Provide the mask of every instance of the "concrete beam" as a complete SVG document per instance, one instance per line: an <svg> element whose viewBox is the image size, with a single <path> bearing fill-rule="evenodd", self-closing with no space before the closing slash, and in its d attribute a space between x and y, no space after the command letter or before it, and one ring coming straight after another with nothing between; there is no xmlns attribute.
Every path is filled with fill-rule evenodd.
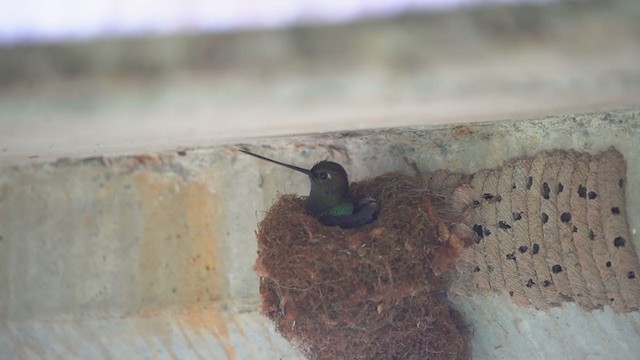
<svg viewBox="0 0 640 360"><path fill-rule="evenodd" d="M144 358L169 357L275 358L300 356L273 333L270 323L259 315L258 279L251 269L256 256L255 227L278 192L306 194L309 185L304 177L237 152L233 146L219 146L191 151L122 157L104 157L81 160L62 160L46 164L5 167L0 173L0 350L14 359L64 356L110 358L132 353ZM262 154L304 166L325 158L343 163L354 181L394 170L410 173L446 168L470 172L499 166L504 160L559 148L596 153L614 145L628 162L627 207L634 245L639 248L640 204L640 109L600 113L467 125L462 132L460 127L442 126L301 136L256 141L248 145ZM452 299L474 329L474 357L528 359L533 356L582 359L585 355L627 357L640 350L640 317L635 313L623 316L610 311L583 313L571 303L548 312L519 308L505 298L477 297Z"/></svg>

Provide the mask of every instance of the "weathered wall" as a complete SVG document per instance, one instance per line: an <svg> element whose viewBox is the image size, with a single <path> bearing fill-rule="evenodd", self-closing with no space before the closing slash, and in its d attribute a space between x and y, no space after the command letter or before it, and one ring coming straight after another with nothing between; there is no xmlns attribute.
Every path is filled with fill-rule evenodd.
<svg viewBox="0 0 640 360"><path fill-rule="evenodd" d="M184 357L271 358L297 356L258 314L258 279L251 269L256 256L255 225L278 192L308 192L307 180L302 176L236 152L232 145L177 153L168 152L155 155L59 161L55 163L4 168L0 174L0 275L0 313L1 317L0 352L14 357L34 358L73 353L79 357L116 357L131 353L141 357ZM627 204L634 245L639 248L640 190L640 126L638 109L527 121L519 120L454 127L416 128L306 136L266 140L250 145L262 154L305 166L325 157L343 163L354 181L395 169L409 173L445 168L474 172L482 168L498 167L504 160L557 148L596 152L615 145L628 162ZM581 359L585 356L627 358L640 349L640 318L636 312L628 315L613 314L609 309L586 314L572 304L546 312L515 307L508 298L475 296L453 298L474 329L474 353L477 358L497 357L529 359L536 353L542 358L557 357Z"/></svg>
<svg viewBox="0 0 640 360"><path fill-rule="evenodd" d="M0 49L0 354L2 358L185 358L290 359L299 357L259 313L258 279L251 270L256 254L254 228L278 192L305 194L309 188L304 178L234 151L240 141L265 155L305 166L327 157L345 165L353 181L395 170L410 173L446 168L471 172L499 166L506 160L558 148L595 153L614 145L628 161L627 208L634 245L640 247L640 127L639 7L635 1L596 1L580 5L568 2L546 7L496 7L323 28L303 28L269 32L111 41L63 46ZM519 308L500 296L452 298L474 329L473 346L476 359L587 358L630 358L640 351L640 319L636 313L621 315L609 311L585 313L572 304L545 312ZM574 109L587 115L528 119L530 114L570 114ZM477 120L496 121L454 128L448 125Z"/></svg>

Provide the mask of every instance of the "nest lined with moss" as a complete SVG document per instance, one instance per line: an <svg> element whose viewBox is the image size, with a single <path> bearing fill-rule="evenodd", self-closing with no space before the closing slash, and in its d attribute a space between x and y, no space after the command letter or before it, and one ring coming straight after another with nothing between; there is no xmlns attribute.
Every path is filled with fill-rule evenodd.
<svg viewBox="0 0 640 360"><path fill-rule="evenodd" d="M414 178L393 173L351 185L351 195L355 198L370 196L378 200L381 212L377 222L358 228L346 230L322 225L303 209L303 199L292 195L282 195L260 224L258 235L259 255L254 269L259 275L264 314L274 321L276 328L284 337L298 346L312 359L470 359L469 334L459 315L450 307L446 298L448 283L446 272L470 238L463 227L455 226L462 221L443 197L430 194L425 177Z"/></svg>

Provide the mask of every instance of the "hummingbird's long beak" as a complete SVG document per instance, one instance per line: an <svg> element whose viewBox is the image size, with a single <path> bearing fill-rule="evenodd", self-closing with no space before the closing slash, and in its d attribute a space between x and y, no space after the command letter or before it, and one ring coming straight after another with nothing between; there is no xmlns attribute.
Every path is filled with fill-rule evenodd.
<svg viewBox="0 0 640 360"><path fill-rule="evenodd" d="M239 151L257 158L277 164L293 170L301 172L307 175L308 177L310 174L310 170L299 167L285 163L270 159L250 152L242 149L238 149Z"/></svg>

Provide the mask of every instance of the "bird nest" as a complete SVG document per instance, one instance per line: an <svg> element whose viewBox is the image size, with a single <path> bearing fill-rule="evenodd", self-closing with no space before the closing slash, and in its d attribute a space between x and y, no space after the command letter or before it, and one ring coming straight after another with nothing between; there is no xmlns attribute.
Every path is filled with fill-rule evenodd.
<svg viewBox="0 0 640 360"><path fill-rule="evenodd" d="M517 304L544 310L572 300L588 311L610 306L617 312L637 311L640 307L640 263L630 239L624 195L626 165L621 154L611 149L596 155L564 151L542 152L531 158L516 159L497 169L485 169L471 176L440 170L427 176L410 177L393 173L350 185L352 198L372 197L378 200L381 212L376 223L349 230L324 226L304 211L302 198L290 195L280 196L260 225L258 235L259 253L255 268L259 276L264 313L275 322L277 330L287 339L297 344L313 359L470 359L469 334L459 315L449 307L446 292L466 295L488 290L507 293Z"/></svg>
<svg viewBox="0 0 640 360"><path fill-rule="evenodd" d="M456 265L458 277L451 289L453 293L464 295L483 293L487 291L505 293L518 305L544 310L568 302L574 302L586 312L610 306L614 311L625 313L639 311L640 305L640 265L629 228L625 201L626 163L622 155L613 148L595 155L561 150L537 153L534 157L515 159L496 169L484 169L475 174L471 182L458 188L456 194L459 201L474 205L469 207L464 217L469 226L475 230L475 245L463 251Z"/></svg>
<svg viewBox="0 0 640 360"><path fill-rule="evenodd" d="M259 249L255 269L260 278L260 289L264 314L274 321L277 331L313 359L470 359L469 333L459 314L450 307L446 295L449 284L447 272L462 249L472 242L466 227L459 225L462 221L460 214L449 200L453 187L440 186L440 194L433 194L433 176L413 177L392 173L351 185L351 197L356 198L370 196L378 200L381 212L377 222L355 229L344 229L324 226L304 211L302 198L292 195L281 195L260 224L257 236ZM457 175L451 184L459 184L462 175ZM445 180L450 174L442 172L439 180Z"/></svg>

